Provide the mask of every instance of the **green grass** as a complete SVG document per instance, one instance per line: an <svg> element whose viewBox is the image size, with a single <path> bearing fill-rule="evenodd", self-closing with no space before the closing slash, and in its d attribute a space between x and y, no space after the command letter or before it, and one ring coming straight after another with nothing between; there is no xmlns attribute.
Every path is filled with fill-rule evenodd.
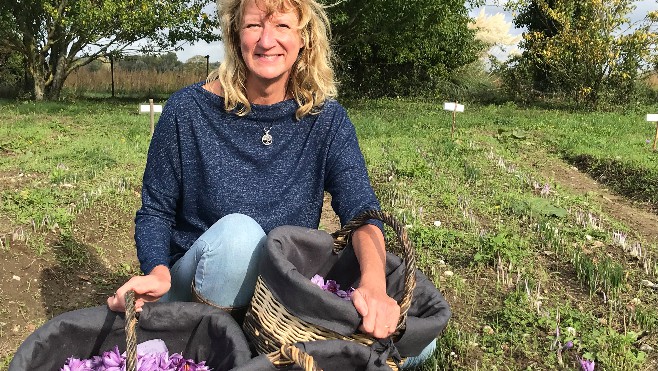
<svg viewBox="0 0 658 371"><path fill-rule="evenodd" d="M2 202L0 209L20 225L32 225L33 229L52 229L56 226L64 230L69 229L77 213L89 207L97 198L112 199L121 207L123 197L129 196L139 187L150 136L148 116L137 116L137 104L105 104L90 102L64 103L22 103L4 102L0 107L0 147L4 155L0 158L0 170L18 180L19 189L4 189L1 194Z"/></svg>
<svg viewBox="0 0 658 371"><path fill-rule="evenodd" d="M450 136L451 115L436 104L390 100L352 103L349 112L356 126L374 184L384 208L392 210L410 226L410 236L422 252L419 267L439 278L445 269L457 273L461 279L437 280L448 299L458 308L447 332L441 339L437 358L426 368L476 369L550 369L558 367L557 352L549 347L555 339L555 326L548 321L556 312L583 313L577 324L563 321L559 328L577 326L578 348L569 352L596 359L602 367L619 370L632 370L642 366L646 355L630 339L634 334L647 330L647 325L626 323L634 314L624 304L641 294L653 306L658 299L655 293L638 290L636 283L643 277L654 280L655 270L647 275L619 249L611 257L605 250L588 251L588 237L613 249L612 230L631 228L602 214L595 200L571 194L534 170L533 163L562 159L597 177L609 187L636 200L658 205L658 156L644 140L652 136L654 128L638 113L574 113L503 106L469 107L466 114L457 115L457 132L454 141ZM577 300L564 297L561 286L566 281ZM650 256L656 257L656 246L646 246ZM541 196L541 186L548 183L549 193ZM482 306L480 296L489 298L490 304ZM481 331L486 325L493 329L492 335ZM445 261L448 266L436 268L436 261ZM646 262L655 266L655 258L647 258ZM441 228L433 227L436 220L441 221ZM563 336L557 339L564 344L568 339Z"/></svg>
<svg viewBox="0 0 658 371"><path fill-rule="evenodd" d="M636 370L647 366L650 355L640 349L640 342L656 347L658 293L637 285L643 278L655 282L658 272L656 247L638 239L632 227L604 214L595 196L573 194L555 180L537 171L534 164L563 160L588 172L617 192L658 206L658 156L645 141L653 136L655 128L644 121L644 112L580 113L501 106L467 106L466 112L457 116L456 138L450 138L451 114L442 110L442 104L399 100L347 102L349 114L356 127L372 181L384 209L397 215L408 227L409 235L417 249L418 265L440 288L455 311L449 325L440 339L436 353L423 369L559 369L556 345L572 340L576 346L561 355L566 369L578 369L576 355L593 358L603 369ZM35 255L51 248L37 237L43 231L59 227L62 244L57 247L62 265L76 267L90 258L76 250L76 245L66 238L79 213L97 203L127 208L139 187L149 140L149 117L136 115L137 102L81 102L69 103L0 102L0 173L23 175L15 186L3 190L0 210L16 225L32 226ZM614 231L625 231L630 239L643 244L643 260L634 259L614 240Z"/></svg>

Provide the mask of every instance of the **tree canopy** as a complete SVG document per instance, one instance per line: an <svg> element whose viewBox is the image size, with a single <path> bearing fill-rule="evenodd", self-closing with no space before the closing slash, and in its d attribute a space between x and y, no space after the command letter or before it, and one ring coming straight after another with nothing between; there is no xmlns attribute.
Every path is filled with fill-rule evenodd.
<svg viewBox="0 0 658 371"><path fill-rule="evenodd" d="M338 60L337 68L341 82L342 91L347 90L354 95L375 97L382 96L406 96L433 93L442 79L455 69L476 60L480 46L474 39L474 31L468 29L468 13L464 0L348 0L340 2L324 1L329 4L328 11L332 25L334 49Z"/></svg>
<svg viewBox="0 0 658 371"><path fill-rule="evenodd" d="M76 69L102 56L122 54L131 48L142 51L153 51L173 49L183 41L202 39L209 42L219 38L216 28L216 15L203 13L204 6L213 1L207 0L159 0L153 1L129 0L4 0L0 2L0 49L8 50L23 56L26 71L33 85L34 99L57 98L67 76Z"/></svg>
<svg viewBox="0 0 658 371"><path fill-rule="evenodd" d="M640 24L631 24L627 16L634 7L633 0L520 0L508 4L519 12L515 19L516 27L526 27L520 47L524 50L522 55L512 61L508 68L508 82L512 81L512 90L519 92L531 89L543 93L556 93L563 94L578 102L595 105L604 100L620 102L629 100L633 95L638 74L649 67L658 39L652 29L658 19L658 14L650 13Z"/></svg>
<svg viewBox="0 0 658 371"><path fill-rule="evenodd" d="M213 0L67 0L2 0L0 4L0 49L21 56L33 95L37 100L58 98L65 80L72 71L97 59L139 52L170 51L184 41L204 40L208 42L220 39L215 11L204 12L206 5L213 4ZM332 26L334 48L337 58L337 71L342 87L341 92L359 96L403 96L435 94L438 86L452 71L477 59L481 44L474 39L474 31L468 28L469 16L464 0L345 0L341 1L319 0L327 5Z"/></svg>

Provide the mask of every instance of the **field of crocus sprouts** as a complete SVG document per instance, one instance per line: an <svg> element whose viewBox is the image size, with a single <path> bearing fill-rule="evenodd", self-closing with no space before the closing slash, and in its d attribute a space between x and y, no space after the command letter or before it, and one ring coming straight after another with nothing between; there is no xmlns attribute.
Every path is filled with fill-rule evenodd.
<svg viewBox="0 0 658 371"><path fill-rule="evenodd" d="M457 117L455 136L451 138L451 115L442 109L442 102L382 101L345 102L357 130L373 183L383 207L403 221L416 248L419 268L432 278L451 304L454 314L438 343L438 350L422 369L474 370L507 369L516 370L581 369L581 363L598 370L658 370L658 153L651 150L654 128L643 120L649 108L621 113L589 113L521 108L514 105L471 107ZM149 141L149 118L135 114L139 102L85 101L40 104L3 101L0 107L0 369L5 369L21 340L53 316L73 309L102 304L120 282L139 272L132 239L134 213L139 206L140 182ZM338 226L328 209L320 227L332 231Z"/></svg>

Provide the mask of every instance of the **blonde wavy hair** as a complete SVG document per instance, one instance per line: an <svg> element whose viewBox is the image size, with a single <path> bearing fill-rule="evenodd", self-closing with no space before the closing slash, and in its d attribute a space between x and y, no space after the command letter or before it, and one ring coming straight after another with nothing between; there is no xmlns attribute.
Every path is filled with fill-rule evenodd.
<svg viewBox="0 0 658 371"><path fill-rule="evenodd" d="M292 68L287 89L299 105L295 115L298 120L308 114L317 114L326 100L336 96L337 91L331 59L332 57L329 43L330 33L330 24L323 6L313 0L256 0L260 6L264 7L267 14L271 14L293 10L298 14L300 31L304 44L299 56ZM233 111L242 116L248 114L251 108L246 92L247 69L241 54L240 41L240 30L242 25L244 10L249 0L217 0L218 11L225 51L225 59L218 69L211 72L207 78L207 83L219 79L223 89L226 111Z"/></svg>

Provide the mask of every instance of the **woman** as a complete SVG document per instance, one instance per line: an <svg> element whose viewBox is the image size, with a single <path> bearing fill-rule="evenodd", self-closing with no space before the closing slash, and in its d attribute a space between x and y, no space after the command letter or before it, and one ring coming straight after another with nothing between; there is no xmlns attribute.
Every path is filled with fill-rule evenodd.
<svg viewBox="0 0 658 371"><path fill-rule="evenodd" d="M322 7L313 0L219 0L218 4L226 57L219 70L211 74L205 84L199 83L183 89L170 97L157 125L150 147L143 181L142 206L137 213L135 236L138 255L144 276L133 277L106 301L112 310L124 310L124 293L131 289L137 293L137 310L147 301L201 301L230 310L244 310L253 294L257 275L256 263L267 232L280 225L295 225L318 228L325 190L332 194L332 206L343 224L366 209L379 209L379 203L371 187L354 128L342 107L333 98L336 91L330 60L327 18ZM355 231L351 239L361 267L361 284L353 295L353 303L363 318L361 330L377 338L387 338L395 329L400 313L398 304L385 293L385 249L381 226L368 224Z"/></svg>

